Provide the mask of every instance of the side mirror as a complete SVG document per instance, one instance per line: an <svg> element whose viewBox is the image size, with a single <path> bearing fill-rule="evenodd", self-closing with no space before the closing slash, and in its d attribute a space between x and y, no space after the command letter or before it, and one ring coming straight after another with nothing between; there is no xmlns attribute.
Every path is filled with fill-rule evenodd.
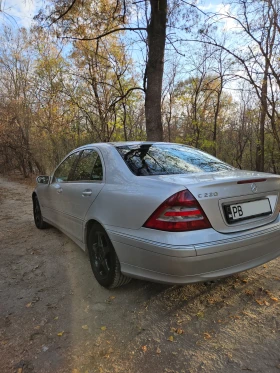
<svg viewBox="0 0 280 373"><path fill-rule="evenodd" d="M50 177L45 175L41 175L36 178L36 182L39 184L48 184L50 179Z"/></svg>

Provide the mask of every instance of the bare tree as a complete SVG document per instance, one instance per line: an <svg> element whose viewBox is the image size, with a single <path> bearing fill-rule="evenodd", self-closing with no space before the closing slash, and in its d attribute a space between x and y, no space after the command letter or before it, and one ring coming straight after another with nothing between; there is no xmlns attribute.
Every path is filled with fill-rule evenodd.
<svg viewBox="0 0 280 373"><path fill-rule="evenodd" d="M280 88L279 64L276 57L279 53L280 43L280 39L278 17L280 6L278 0L270 0L265 2L246 0L240 0L231 3L231 11L210 15L206 18L204 27L199 29L200 38L187 40L211 45L222 49L232 56L236 63L244 69L244 74L240 74L240 70L234 73L236 77L247 80L253 87L259 100L261 110L259 130L259 141L256 159L256 168L260 171L264 171L265 127L266 116L269 117L274 134L280 147L280 141L279 132L275 122L278 115L273 93L274 89L273 85L277 85ZM220 22L223 28L227 21L231 21L236 26L229 31L234 35L235 41L244 40L244 45L237 47L237 42L230 45L226 43L224 39L221 43L213 31ZM270 94L267 93L270 88Z"/></svg>

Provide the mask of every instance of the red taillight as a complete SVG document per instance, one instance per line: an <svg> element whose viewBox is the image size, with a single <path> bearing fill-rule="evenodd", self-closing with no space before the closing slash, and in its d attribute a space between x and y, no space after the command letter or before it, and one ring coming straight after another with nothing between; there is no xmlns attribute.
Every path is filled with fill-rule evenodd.
<svg viewBox="0 0 280 373"><path fill-rule="evenodd" d="M188 190L184 190L173 195L160 205L145 223L144 227L153 229L177 232L195 230L210 228L211 224L205 214L198 202L195 198Z"/></svg>

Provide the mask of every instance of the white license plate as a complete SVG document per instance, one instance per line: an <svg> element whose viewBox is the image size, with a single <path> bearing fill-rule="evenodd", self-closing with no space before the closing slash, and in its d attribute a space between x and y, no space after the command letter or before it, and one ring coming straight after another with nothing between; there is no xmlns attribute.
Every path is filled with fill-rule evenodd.
<svg viewBox="0 0 280 373"><path fill-rule="evenodd" d="M271 213L271 208L270 203L268 199L264 199L260 200L241 203L237 204L229 205L227 211L228 219L231 223L233 221L246 219L256 217L263 215L267 215Z"/></svg>

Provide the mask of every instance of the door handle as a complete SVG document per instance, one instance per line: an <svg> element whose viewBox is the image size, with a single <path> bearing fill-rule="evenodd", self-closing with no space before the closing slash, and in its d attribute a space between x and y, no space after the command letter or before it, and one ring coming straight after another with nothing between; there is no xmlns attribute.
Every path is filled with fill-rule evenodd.
<svg viewBox="0 0 280 373"><path fill-rule="evenodd" d="M54 185L54 187L57 192L58 193L60 193L58 194L62 193L63 190L59 184L55 184L57 185Z"/></svg>
<svg viewBox="0 0 280 373"><path fill-rule="evenodd" d="M92 190L88 189L87 189L83 191L82 196L91 196L92 192Z"/></svg>

